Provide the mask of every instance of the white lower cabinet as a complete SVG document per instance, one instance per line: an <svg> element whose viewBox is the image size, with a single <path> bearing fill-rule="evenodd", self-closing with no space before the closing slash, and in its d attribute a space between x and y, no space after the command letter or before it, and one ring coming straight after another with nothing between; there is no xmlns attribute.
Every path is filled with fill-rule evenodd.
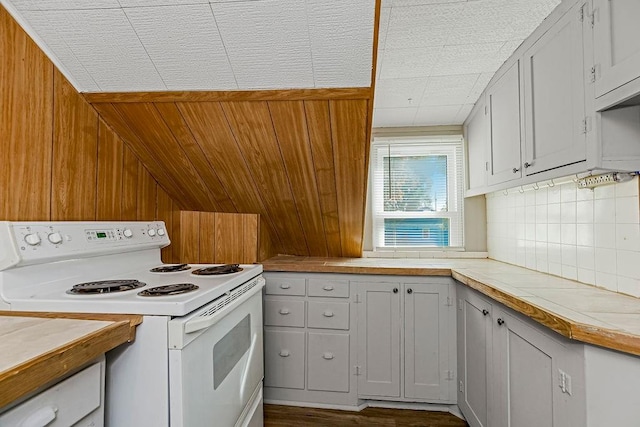
<svg viewBox="0 0 640 427"><path fill-rule="evenodd" d="M349 335L334 333L323 333L309 332L308 337L308 389L322 391L349 392Z"/></svg>
<svg viewBox="0 0 640 427"><path fill-rule="evenodd" d="M297 389L304 389L305 385L305 333L301 332L270 330L266 330L264 334L265 372L264 387L271 387L290 388Z"/></svg>
<svg viewBox="0 0 640 427"><path fill-rule="evenodd" d="M575 344L496 303L461 285L458 289L458 368L459 372L458 405L471 427L576 427L584 425L584 372L580 354L581 345Z"/></svg>
<svg viewBox="0 0 640 427"><path fill-rule="evenodd" d="M360 398L367 398L442 403L455 403L454 381L455 349L454 311L452 305L454 289L452 280L448 278L411 278L401 277L401 282L383 282L373 277L366 281L352 282L356 289L358 352L357 356L358 394Z"/></svg>

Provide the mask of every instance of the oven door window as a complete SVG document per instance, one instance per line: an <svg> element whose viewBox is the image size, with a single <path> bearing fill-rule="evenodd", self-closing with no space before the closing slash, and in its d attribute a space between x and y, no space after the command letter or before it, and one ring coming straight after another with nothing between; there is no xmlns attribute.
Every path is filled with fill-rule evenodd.
<svg viewBox="0 0 640 427"><path fill-rule="evenodd" d="M222 338L213 346L213 372L214 390L217 390L220 385L225 379L246 352L249 350L251 342L251 319L250 314L245 317Z"/></svg>

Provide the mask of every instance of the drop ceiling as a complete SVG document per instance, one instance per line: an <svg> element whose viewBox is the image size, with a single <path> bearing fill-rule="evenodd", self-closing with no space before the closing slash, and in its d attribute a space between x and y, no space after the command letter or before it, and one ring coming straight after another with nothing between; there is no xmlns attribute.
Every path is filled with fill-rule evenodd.
<svg viewBox="0 0 640 427"><path fill-rule="evenodd" d="M221 0L0 0L80 92L119 92L364 87L371 86L371 73L375 0ZM383 0L380 19L377 73L373 127L387 127L461 124L500 65L561 0Z"/></svg>

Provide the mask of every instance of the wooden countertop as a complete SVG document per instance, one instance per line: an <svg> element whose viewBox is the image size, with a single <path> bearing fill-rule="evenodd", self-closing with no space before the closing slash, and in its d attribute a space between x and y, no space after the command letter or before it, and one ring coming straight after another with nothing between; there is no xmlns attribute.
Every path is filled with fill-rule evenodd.
<svg viewBox="0 0 640 427"><path fill-rule="evenodd" d="M640 299L620 294L570 280L488 259L393 259L371 258L322 258L279 256L263 261L265 272L311 272L390 275L449 276L568 338L640 356Z"/></svg>
<svg viewBox="0 0 640 427"><path fill-rule="evenodd" d="M0 408L73 371L104 353L124 343L133 341L135 337L135 327L143 321L141 315L80 314L21 312L0 311Z"/></svg>

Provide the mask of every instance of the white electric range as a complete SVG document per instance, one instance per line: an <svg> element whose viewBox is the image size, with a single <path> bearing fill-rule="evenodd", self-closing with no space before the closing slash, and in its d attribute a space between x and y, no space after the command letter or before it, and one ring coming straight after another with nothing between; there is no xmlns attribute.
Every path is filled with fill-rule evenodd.
<svg viewBox="0 0 640 427"><path fill-rule="evenodd" d="M0 309L26 311L142 314L144 322L137 328L135 342L117 348L107 354L106 389L106 425L113 427L154 427L171 426L176 427L262 425L262 390L263 368L262 305L261 290L264 285L261 265L163 265L160 258L160 249L170 244L163 222L0 222Z"/></svg>

